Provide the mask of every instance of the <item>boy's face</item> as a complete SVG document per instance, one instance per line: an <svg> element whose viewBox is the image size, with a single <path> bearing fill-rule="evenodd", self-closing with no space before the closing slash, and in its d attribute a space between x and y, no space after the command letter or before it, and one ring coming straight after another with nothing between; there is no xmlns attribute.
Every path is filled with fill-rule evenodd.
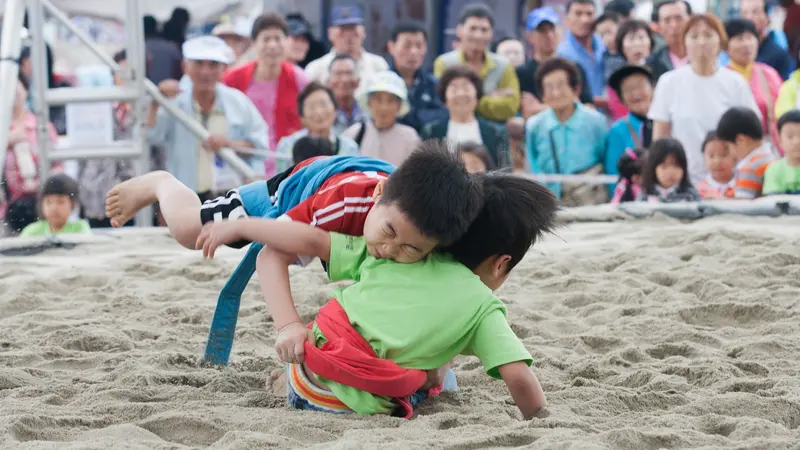
<svg viewBox="0 0 800 450"><path fill-rule="evenodd" d="M620 86L621 96L624 104L633 112L644 116L648 113L653 94L653 88L651 82L646 75L638 74L633 74L624 79Z"/></svg>
<svg viewBox="0 0 800 450"><path fill-rule="evenodd" d="M395 124L397 116L402 106L401 99L390 93L381 91L370 94L368 98L368 106L370 114L375 125L379 130L389 128Z"/></svg>
<svg viewBox="0 0 800 450"><path fill-rule="evenodd" d="M60 229L65 225L73 209L73 203L69 196L65 195L47 195L42 198L41 207L44 218L50 225L52 229Z"/></svg>
<svg viewBox="0 0 800 450"><path fill-rule="evenodd" d="M400 263L412 263L420 261L426 257L438 244L437 240L422 234L417 227L413 225L406 215L393 204L381 204L376 197L375 204L366 217L363 234L370 255L379 259L390 259Z"/></svg>
<svg viewBox="0 0 800 450"><path fill-rule="evenodd" d="M795 163L800 162L800 123L793 123L789 122L784 124L781 129L779 137L781 145L790 161Z"/></svg>
<svg viewBox="0 0 800 450"><path fill-rule="evenodd" d="M728 182L733 178L733 174L735 163L735 159L724 142L716 140L708 143L704 150L704 155L705 163L714 180L721 182Z"/></svg>
<svg viewBox="0 0 800 450"><path fill-rule="evenodd" d="M738 134L734 142L726 142L727 146L732 155L737 161L743 159L748 155L751 150L748 145L748 143L744 135Z"/></svg>

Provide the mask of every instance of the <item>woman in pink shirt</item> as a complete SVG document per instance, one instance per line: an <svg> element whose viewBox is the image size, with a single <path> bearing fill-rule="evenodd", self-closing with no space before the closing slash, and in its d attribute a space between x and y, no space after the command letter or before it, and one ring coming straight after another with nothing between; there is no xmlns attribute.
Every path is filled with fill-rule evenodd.
<svg viewBox="0 0 800 450"><path fill-rule="evenodd" d="M642 20L632 19L623 22L618 28L615 40L617 48L628 64L637 65L645 64L645 61L652 51L654 40L653 33L648 24ZM613 89L608 89L609 109L612 117L615 121L627 115L629 111L624 105L618 95Z"/></svg>
<svg viewBox="0 0 800 450"><path fill-rule="evenodd" d="M36 200L40 187L36 124L36 116L26 108L27 91L21 81L17 81L8 145L5 157L5 164L0 179L0 220L5 220L14 231L18 231L37 220ZM57 136L54 126L49 123L50 138L54 144ZM52 167L60 169L61 164Z"/></svg>
<svg viewBox="0 0 800 450"><path fill-rule="evenodd" d="M758 33L754 23L746 19L737 18L726 21L725 28L728 37L727 52L731 60L727 67L743 76L748 83L762 117L762 126L773 145L782 155L783 153L779 146L777 130L777 120L774 115L775 105L781 85L783 81L780 75L769 65L755 61L758 53L759 43Z"/></svg>

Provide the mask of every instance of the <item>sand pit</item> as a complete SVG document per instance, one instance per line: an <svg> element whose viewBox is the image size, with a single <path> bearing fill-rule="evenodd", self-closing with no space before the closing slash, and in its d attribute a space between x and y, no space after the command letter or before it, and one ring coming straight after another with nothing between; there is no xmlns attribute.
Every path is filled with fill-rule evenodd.
<svg viewBox="0 0 800 450"><path fill-rule="evenodd" d="M228 249L210 263L172 243L161 230L96 237L71 250L57 250L26 257L0 257L0 448L78 449L289 448L293 447L430 449L434 448L639 449L682 448L733 449L797 449L800 441L800 218L760 219L726 217L685 224L669 220L572 225L531 252L498 294L508 303L512 326L530 349L550 403L546 417L522 423L502 383L486 378L475 359L458 358L455 369L462 389L429 402L412 421L383 417L336 416L288 410L283 399L264 390L265 375L276 366L271 320L253 282L244 299L237 340L229 369L209 368L199 364L217 293L242 253ZM319 265L292 271L300 314L309 319L330 293Z"/></svg>

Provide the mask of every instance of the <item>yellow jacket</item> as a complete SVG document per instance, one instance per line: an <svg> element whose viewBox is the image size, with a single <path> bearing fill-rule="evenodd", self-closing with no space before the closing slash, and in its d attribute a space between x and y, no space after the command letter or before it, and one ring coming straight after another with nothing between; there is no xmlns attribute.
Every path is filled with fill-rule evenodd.
<svg viewBox="0 0 800 450"><path fill-rule="evenodd" d="M477 114L487 119L498 122L504 122L517 115L520 105L520 88L515 68L503 57L487 51L484 63L479 74L484 83L484 95L477 108ZM434 63L434 76L439 79L446 69L454 65L464 63L463 53L458 49L439 56ZM491 93L497 89L511 89L515 93L511 96L492 96Z"/></svg>
<svg viewBox="0 0 800 450"><path fill-rule="evenodd" d="M775 105L775 117L778 119L787 112L794 109L800 109L798 106L798 87L800 87L800 70L795 70L790 76L781 86L779 92Z"/></svg>

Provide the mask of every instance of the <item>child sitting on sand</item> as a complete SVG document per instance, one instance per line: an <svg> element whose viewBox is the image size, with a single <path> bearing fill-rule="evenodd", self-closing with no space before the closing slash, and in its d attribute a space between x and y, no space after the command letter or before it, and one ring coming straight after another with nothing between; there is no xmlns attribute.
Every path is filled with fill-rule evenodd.
<svg viewBox="0 0 800 450"><path fill-rule="evenodd" d="M644 164L645 150L640 148L634 149L626 149L617 161L617 166L619 177L610 203L613 204L635 201L641 192L642 172L644 168Z"/></svg>
<svg viewBox="0 0 800 450"><path fill-rule="evenodd" d="M647 157L647 166L644 172L642 184L642 191L636 200L654 203L666 203L696 201L700 201L700 195L689 180L686 155L682 145L677 139L667 137L659 139L652 144Z"/></svg>
<svg viewBox="0 0 800 450"><path fill-rule="evenodd" d="M716 132L710 132L706 137L701 148L708 173L705 179L698 183L697 187L703 199L721 199L733 197L734 169L736 161L726 143L717 137Z"/></svg>
<svg viewBox="0 0 800 450"><path fill-rule="evenodd" d="M735 169L734 186L734 199L755 199L761 195L765 173L768 167L776 158L776 154L770 143L764 140L764 132L759 118L752 109L744 107L733 107L724 113L718 123L716 133L719 138L726 142L737 162Z"/></svg>
<svg viewBox="0 0 800 450"><path fill-rule="evenodd" d="M39 208L42 219L27 226L20 233L21 237L43 236L61 234L90 233L90 228L88 222L84 220L70 220L69 217L78 205L78 187L77 182L67 175L59 174L48 178L42 188L39 201Z"/></svg>
<svg viewBox="0 0 800 450"><path fill-rule="evenodd" d="M783 158L772 163L767 169L764 176L763 195L786 194L800 194L800 110L795 109L784 114L778 121L778 130L781 146L785 153Z"/></svg>
<svg viewBox="0 0 800 450"><path fill-rule="evenodd" d="M365 239L325 232L310 227L278 221L253 219L211 224L205 228L197 244L211 257L218 246L244 238L265 243L264 272L272 290L266 300L280 330L275 347L282 361L293 363L288 368L290 404L296 408L332 412L391 413L401 406L407 417L413 404L426 396L416 391L425 386L426 370L437 369L459 353L477 355L489 375L504 380L523 417L530 418L546 403L539 382L528 367L532 358L506 322L504 304L490 293L502 284L536 239L553 228L558 203L547 189L531 180L507 174L492 173L481 176L486 196L485 205L465 236L446 250L452 254L434 253L414 264L399 264L369 256ZM308 331L302 324L291 299L287 268L295 253L312 254L329 261L328 275L332 281L351 279L356 283L336 291L335 298L322 308Z"/></svg>

